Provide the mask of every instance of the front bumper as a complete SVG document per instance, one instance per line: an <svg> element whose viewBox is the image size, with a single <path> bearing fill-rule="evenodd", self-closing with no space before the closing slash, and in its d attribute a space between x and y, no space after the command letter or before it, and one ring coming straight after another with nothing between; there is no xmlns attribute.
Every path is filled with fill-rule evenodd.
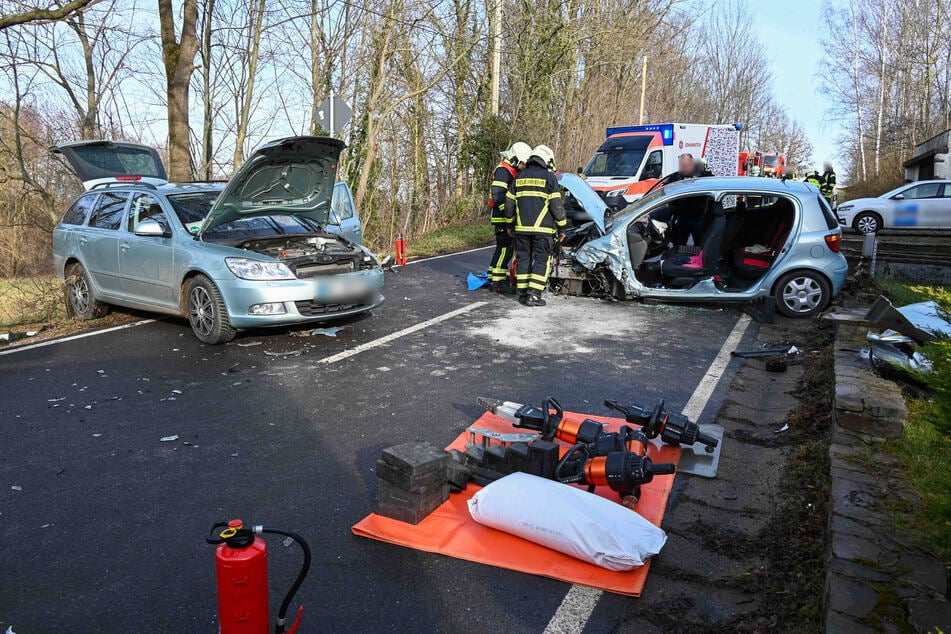
<svg viewBox="0 0 951 634"><path fill-rule="evenodd" d="M231 325L237 328L263 327L324 321L360 314L383 304L383 272L379 268L347 274L271 282L243 280L235 278L215 280L225 302ZM287 311L283 314L253 315L248 312L253 305L267 303L281 303Z"/></svg>

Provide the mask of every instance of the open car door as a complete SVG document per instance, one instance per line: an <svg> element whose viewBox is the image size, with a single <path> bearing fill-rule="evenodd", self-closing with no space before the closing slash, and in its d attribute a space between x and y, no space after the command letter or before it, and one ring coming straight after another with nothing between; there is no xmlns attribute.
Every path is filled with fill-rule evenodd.
<svg viewBox="0 0 951 634"><path fill-rule="evenodd" d="M88 191L100 183L121 181L144 182L159 186L167 183L167 174L158 152L154 148L132 143L117 141L79 141L60 145L50 148L52 153L62 155Z"/></svg>

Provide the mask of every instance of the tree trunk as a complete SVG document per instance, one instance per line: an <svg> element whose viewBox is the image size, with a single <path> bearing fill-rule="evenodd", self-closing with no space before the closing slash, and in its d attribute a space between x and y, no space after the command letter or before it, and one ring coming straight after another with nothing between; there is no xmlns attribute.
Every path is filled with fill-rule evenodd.
<svg viewBox="0 0 951 634"><path fill-rule="evenodd" d="M248 71L248 77L243 100L239 114L233 160L233 169L237 170L244 161L244 144L246 140L251 112L252 100L260 48L260 42L263 26L263 19L265 8L265 0L259 0L254 21Z"/></svg>
<svg viewBox="0 0 951 634"><path fill-rule="evenodd" d="M202 132L202 156L201 175L206 180L212 180L214 176L213 164L214 156L213 121L213 104L211 91L212 61L212 28L215 0L206 0L203 14L203 35L201 46L203 64L202 69L203 107Z"/></svg>
<svg viewBox="0 0 951 634"><path fill-rule="evenodd" d="M189 118L188 120L190 78L195 68L194 59L199 47L199 43L196 32L197 16L197 0L184 0L180 40L176 38L175 18L172 0L158 0L163 60L167 84L166 90L168 117L168 151L169 155L168 174L171 181L186 181L192 179Z"/></svg>

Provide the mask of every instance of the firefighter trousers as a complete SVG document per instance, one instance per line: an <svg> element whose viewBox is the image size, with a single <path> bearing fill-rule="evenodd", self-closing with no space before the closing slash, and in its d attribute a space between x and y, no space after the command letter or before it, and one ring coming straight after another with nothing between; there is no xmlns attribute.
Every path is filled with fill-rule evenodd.
<svg viewBox="0 0 951 634"><path fill-rule="evenodd" d="M539 294L546 289L550 269L553 246L553 236L542 234L516 234L515 240L516 258L516 279L517 287L521 293L531 291Z"/></svg>
<svg viewBox="0 0 951 634"><path fill-rule="evenodd" d="M488 278L490 282L503 282L507 280L509 272L509 265L513 255L513 245L514 241L508 232L506 226L495 225L495 234L496 246L488 270Z"/></svg>

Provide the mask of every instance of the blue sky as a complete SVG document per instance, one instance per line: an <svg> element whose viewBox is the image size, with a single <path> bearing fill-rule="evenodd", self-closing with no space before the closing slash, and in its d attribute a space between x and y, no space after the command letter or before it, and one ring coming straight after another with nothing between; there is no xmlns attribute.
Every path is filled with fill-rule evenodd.
<svg viewBox="0 0 951 634"><path fill-rule="evenodd" d="M786 2L767 2L749 3L750 10L755 14L754 33L765 46L774 74L774 91L779 103L785 107L790 117L802 125L815 149L813 159L818 169L825 160L831 161L838 172L844 171L836 141L843 131L840 121L826 117L831 104L820 91L820 83L816 75L823 56L821 44L822 3L818 0L805 0L791 4Z"/></svg>

